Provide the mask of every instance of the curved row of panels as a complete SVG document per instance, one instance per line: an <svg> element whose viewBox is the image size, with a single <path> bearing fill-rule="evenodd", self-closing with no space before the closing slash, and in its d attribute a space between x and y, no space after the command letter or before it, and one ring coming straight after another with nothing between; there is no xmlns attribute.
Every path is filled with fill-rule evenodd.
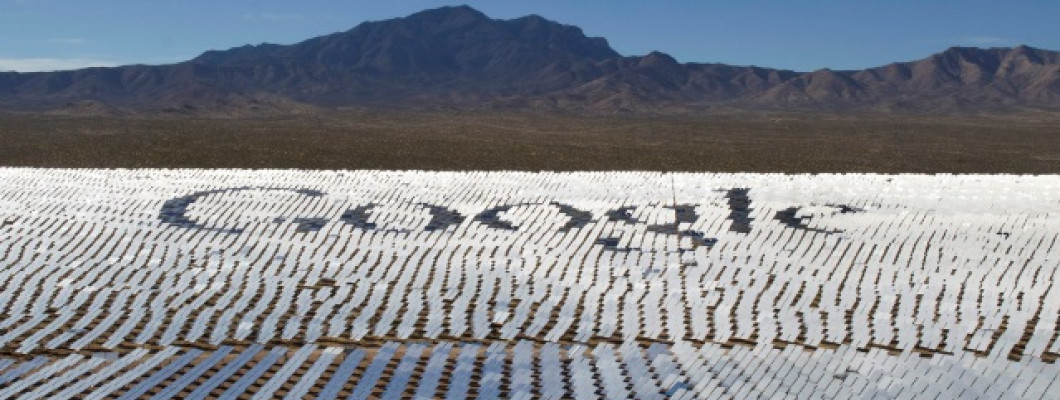
<svg viewBox="0 0 1060 400"><path fill-rule="evenodd" d="M908 353L891 355L877 348L863 353L849 347L828 351L808 351L791 347L785 349L738 347L728 348L716 344L604 343L577 345L525 341L477 342L442 341L413 341L324 346L310 344L297 346L225 345L208 349L169 346L151 351L143 349L50 356L0 358L0 396L7 398L163 399L238 398L246 393L252 398L325 399L427 399L502 398L525 399L665 399L785 398L790 399L861 398L1053 398L1058 369L1037 359L1018 364L1002 363L968 354L931 359Z"/></svg>
<svg viewBox="0 0 1060 400"><path fill-rule="evenodd" d="M174 363L194 348L233 348L217 360L245 356L249 365L271 356L303 360L298 368L338 368L350 349L392 340L396 357L410 354L410 365L387 361L392 375L422 378L436 347L448 343L452 354L436 365L459 364L459 349L478 344L462 383L483 391L496 374L506 384L496 395L511 396L518 380L541 391L563 381L564 396L644 397L648 394L706 396L716 392L696 389L708 376L686 371L680 380L624 357L665 347L674 364L712 365L747 352L752 377L762 364L806 356L830 359L828 368L854 365L854 359L895 367L864 384L815 380L810 386L758 385L745 394L779 393L824 395L901 396L904 379L947 365L960 370L938 393L989 394L983 383L1008 377L1030 394L1040 389L1037 376L1054 376L1060 349L1060 294L1052 283L1060 265L1060 177L986 176L595 173L168 170L62 170L0 169L0 345L12 361L0 374L36 362L85 366L76 379L15 374L0 386L25 395L36 379L76 392L74 384L125 359ZM252 367L204 367L210 384L233 384ZM543 348L558 350L559 375L542 374ZM193 388L198 380L174 390L183 397L215 391ZM360 363L349 379L355 382L375 375ZM1002 366L999 372L973 368L979 361ZM625 391L607 392L608 382L625 382ZM524 363L537 373L510 375ZM656 383L637 383L641 374L655 375ZM89 365L97 353L117 356ZM129 391L139 377L112 390ZM480 372L494 363L505 373Z"/></svg>

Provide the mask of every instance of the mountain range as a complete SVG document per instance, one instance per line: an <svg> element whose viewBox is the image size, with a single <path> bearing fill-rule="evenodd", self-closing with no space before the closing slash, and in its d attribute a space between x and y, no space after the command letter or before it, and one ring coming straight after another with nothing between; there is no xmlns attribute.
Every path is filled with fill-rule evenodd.
<svg viewBox="0 0 1060 400"><path fill-rule="evenodd" d="M0 110L90 113L297 113L322 108L475 109L615 113L698 112L716 110L810 110L814 111L948 114L1060 109L1060 53L1026 46L990 49L954 47L920 60L894 63L864 70L842 71L825 69L810 72L710 63L681 63L660 51L641 56L623 56L612 49L604 38L586 36L581 29L533 15L510 20L497 20L465 5L423 11L403 18L363 23L347 31L313 38L291 45L261 44L208 52L188 61L167 65L140 65L33 73L0 72Z"/></svg>

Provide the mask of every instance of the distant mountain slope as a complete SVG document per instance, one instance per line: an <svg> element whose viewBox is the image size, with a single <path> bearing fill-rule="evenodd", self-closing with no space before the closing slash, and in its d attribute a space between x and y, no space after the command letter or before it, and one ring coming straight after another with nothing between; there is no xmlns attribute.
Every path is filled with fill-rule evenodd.
<svg viewBox="0 0 1060 400"><path fill-rule="evenodd" d="M804 74L750 98L751 103L769 107L822 107L829 108L852 107L916 110L933 112L970 111L1020 107L1060 108L1060 53L1021 46L1010 49L999 48L985 49L956 47L915 62L896 63L881 67L858 71L836 71L822 70Z"/></svg>
<svg viewBox="0 0 1060 400"><path fill-rule="evenodd" d="M610 48L605 39L586 37L580 29L533 16L497 21L467 6L429 9L403 18L363 23L348 31L314 38L292 45L265 44L208 52L186 62L157 66L138 65L40 73L0 73L0 108L11 110L73 110L110 108L135 111L250 113L280 113L335 106L527 109L584 112L665 112L725 108L787 110L847 110L949 113L1030 109L1060 109L1060 53L1027 47L983 49L955 47L921 60L856 71L820 70L806 73L747 66L690 63L682 64L660 52L625 58Z"/></svg>

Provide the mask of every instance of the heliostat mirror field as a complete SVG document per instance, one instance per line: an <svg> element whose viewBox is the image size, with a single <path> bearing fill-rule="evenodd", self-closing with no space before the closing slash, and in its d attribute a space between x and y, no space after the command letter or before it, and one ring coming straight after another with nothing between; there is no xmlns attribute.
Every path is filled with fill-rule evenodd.
<svg viewBox="0 0 1060 400"><path fill-rule="evenodd" d="M0 398L214 398L218 397L297 398L843 398L1057 398L1060 347L1060 290L1054 285L1060 264L1060 176L853 175L467 172L181 170L73 170L0 168Z"/></svg>

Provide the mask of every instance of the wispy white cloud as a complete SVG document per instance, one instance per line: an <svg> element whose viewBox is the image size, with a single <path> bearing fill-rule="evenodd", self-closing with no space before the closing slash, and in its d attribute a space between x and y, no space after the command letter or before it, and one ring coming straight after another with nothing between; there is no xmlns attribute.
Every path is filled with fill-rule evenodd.
<svg viewBox="0 0 1060 400"><path fill-rule="evenodd" d="M980 46L984 47L995 46L1009 46L1015 44L1013 40L1001 37L989 36L967 36L958 39L958 44L972 46Z"/></svg>
<svg viewBox="0 0 1060 400"><path fill-rule="evenodd" d="M82 44L87 43L87 40L83 38L51 38L46 41L50 43L65 44Z"/></svg>
<svg viewBox="0 0 1060 400"><path fill-rule="evenodd" d="M0 58L0 71L36 72L47 71L69 70L92 67L108 67L117 65L117 63L103 60L78 58Z"/></svg>
<svg viewBox="0 0 1060 400"><path fill-rule="evenodd" d="M245 19L269 21L292 21L305 20L306 16L302 14L292 13L249 13L242 15Z"/></svg>

